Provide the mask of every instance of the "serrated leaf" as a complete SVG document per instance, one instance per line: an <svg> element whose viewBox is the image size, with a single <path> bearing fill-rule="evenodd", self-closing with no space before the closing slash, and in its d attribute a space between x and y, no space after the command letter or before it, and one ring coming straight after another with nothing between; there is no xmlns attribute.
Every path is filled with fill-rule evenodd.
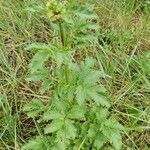
<svg viewBox="0 0 150 150"><path fill-rule="evenodd" d="M91 109L91 113L92 111L95 115L96 113L96 118L99 123L101 123L107 120L107 118L109 114L109 113L108 109L99 107L94 107Z"/></svg>
<svg viewBox="0 0 150 150"><path fill-rule="evenodd" d="M43 116L43 120L50 120L55 119L53 120L58 119L63 119L64 117L62 114L56 111L48 111L44 113Z"/></svg>
<svg viewBox="0 0 150 150"><path fill-rule="evenodd" d="M58 111L63 112L67 109L68 105L68 101L63 100L65 101L63 101L57 97L54 99L54 105L57 109Z"/></svg>
<svg viewBox="0 0 150 150"><path fill-rule="evenodd" d="M71 61L69 60L71 59L70 55L71 57L71 52L67 51L69 50L64 49L64 51L56 52L55 52L53 57L55 60L58 67L59 67L63 64L66 64L67 62L67 66Z"/></svg>
<svg viewBox="0 0 150 150"><path fill-rule="evenodd" d="M110 107L110 104L106 97L100 94L95 91L94 92L92 88L90 91L89 89L87 93L91 99L93 99L99 106L99 104L103 106Z"/></svg>
<svg viewBox="0 0 150 150"><path fill-rule="evenodd" d="M84 108L77 105L75 106L73 106L73 107L70 111L68 115L69 118L74 119L80 119L84 118L85 109Z"/></svg>
<svg viewBox="0 0 150 150"><path fill-rule="evenodd" d="M47 140L46 137L40 136L36 137L35 139L31 140L20 149L22 150L39 150L46 149L49 145Z"/></svg>
<svg viewBox="0 0 150 150"><path fill-rule="evenodd" d="M104 87L101 85L96 85L92 88L100 94L105 95L106 94L106 90L105 87Z"/></svg>
<svg viewBox="0 0 150 150"><path fill-rule="evenodd" d="M86 96L85 92L82 86L79 85L76 90L76 95L77 101L80 106L85 102Z"/></svg>
<svg viewBox="0 0 150 150"><path fill-rule="evenodd" d="M114 129L120 130L124 130L124 128L113 116L111 117L108 119L106 120L108 121L105 121L104 125L105 123L105 126L107 126Z"/></svg>
<svg viewBox="0 0 150 150"><path fill-rule="evenodd" d="M68 139L69 137L69 139L72 138L70 139L75 139L76 135L76 132L77 130L71 121L72 120L69 120L65 121L65 133Z"/></svg>
<svg viewBox="0 0 150 150"><path fill-rule="evenodd" d="M122 145L122 141L121 136L118 130L113 129L108 127L103 127L102 132L109 140L111 144L112 142L112 144L116 150L121 150Z"/></svg>
<svg viewBox="0 0 150 150"><path fill-rule="evenodd" d="M89 129L90 124L89 124L88 120L86 123L86 120L83 124L82 122L81 131L81 135L85 135L85 132L87 135L87 132ZM80 128L80 123L79 126Z"/></svg>
<svg viewBox="0 0 150 150"><path fill-rule="evenodd" d="M43 67L44 62L50 57L50 52L48 51L40 51L36 53L33 58L30 64L29 65L31 70L31 74L32 73L38 70L38 69L42 69Z"/></svg>
<svg viewBox="0 0 150 150"><path fill-rule="evenodd" d="M86 74L88 75L84 78L84 84L86 84L95 85L95 84L98 80L101 76L102 78L101 74L102 76L102 72L100 71L93 70L88 73L90 74Z"/></svg>
<svg viewBox="0 0 150 150"><path fill-rule="evenodd" d="M113 145L116 150L121 150L122 146L122 138L120 133L116 132L114 132L111 138Z"/></svg>
<svg viewBox="0 0 150 150"><path fill-rule="evenodd" d="M39 51L44 50L50 50L50 46L42 43L33 43L29 45L26 47L26 50L41 50Z"/></svg>
<svg viewBox="0 0 150 150"><path fill-rule="evenodd" d="M75 14L80 17L80 18L85 20L90 19L96 19L99 17L97 15L93 13L93 6L91 5L84 5L86 6L82 6L78 8Z"/></svg>
<svg viewBox="0 0 150 150"><path fill-rule="evenodd" d="M39 99L34 99L33 101L28 104L24 106L23 111L27 112L27 114L29 117L33 117L37 116L38 113L42 111L44 106L41 100Z"/></svg>
<svg viewBox="0 0 150 150"><path fill-rule="evenodd" d="M52 81L49 79L45 79L42 83L42 84L39 90L42 95L46 90L48 90L49 89L51 84L52 84Z"/></svg>
<svg viewBox="0 0 150 150"><path fill-rule="evenodd" d="M33 6L26 7L25 10L26 11L32 12L33 13L37 13L43 11L44 9L42 6L38 5L31 5Z"/></svg>
<svg viewBox="0 0 150 150"><path fill-rule="evenodd" d="M27 80L25 81L38 81L44 78L43 77L43 76L40 71L40 73L38 72L34 72L36 73L33 73L25 79Z"/></svg>
<svg viewBox="0 0 150 150"><path fill-rule="evenodd" d="M97 24L88 24L87 23L86 28L93 30L97 30L99 28Z"/></svg>
<svg viewBox="0 0 150 150"><path fill-rule="evenodd" d="M61 129L64 123L64 121L62 120L53 120L55 121L51 121L53 122L47 126L44 130L45 134L52 133L57 131Z"/></svg>
<svg viewBox="0 0 150 150"><path fill-rule="evenodd" d="M66 150L66 145L64 141L60 140L58 141L57 142L57 143L55 147L56 149L54 150Z"/></svg>
<svg viewBox="0 0 150 150"><path fill-rule="evenodd" d="M29 75L26 79L26 81L33 81L46 80L46 82L48 77L49 79L50 75L50 71L48 69L44 68L43 68L41 69L40 69L35 72L31 73L31 75Z"/></svg>
<svg viewBox="0 0 150 150"><path fill-rule="evenodd" d="M92 68L90 67L94 67L96 60L92 58L88 57L85 59L84 65L85 63L85 67Z"/></svg>
<svg viewBox="0 0 150 150"><path fill-rule="evenodd" d="M119 131L123 129L121 124L119 124L119 122L113 118L109 118L107 121L103 122L102 129L101 127L102 132L110 141L113 145L116 150L121 150L122 144L122 140L120 132L122 131Z"/></svg>
<svg viewBox="0 0 150 150"><path fill-rule="evenodd" d="M102 148L105 143L107 142L107 138L101 133L98 133L94 139L94 146L98 149Z"/></svg>
<svg viewBox="0 0 150 150"><path fill-rule="evenodd" d="M54 57L55 57L55 60L59 68L61 66L64 61L64 55L61 53L59 53L57 52Z"/></svg>
<svg viewBox="0 0 150 150"><path fill-rule="evenodd" d="M91 124L90 127L90 129L88 131L88 137L90 138L94 138L96 136L97 130L94 125L95 124Z"/></svg>

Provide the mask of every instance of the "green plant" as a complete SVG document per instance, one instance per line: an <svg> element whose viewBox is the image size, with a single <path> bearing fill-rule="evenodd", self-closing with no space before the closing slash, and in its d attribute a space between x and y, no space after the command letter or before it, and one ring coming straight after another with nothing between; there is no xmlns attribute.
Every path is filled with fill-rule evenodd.
<svg viewBox="0 0 150 150"><path fill-rule="evenodd" d="M107 76L96 68L96 60L88 56L89 51L95 48L97 43L98 23L97 15L93 13L93 6L77 4L71 1L67 1L59 2L55 0L51 0L47 3L46 10L44 10L51 21L51 28L53 31L54 37L49 44L32 43L28 48L34 50L35 54L30 64L31 75L26 79L29 81L42 81L39 91L42 93L50 91L51 95L48 102L43 102L42 99L34 99L24 107L24 111L27 112L28 116L38 120L38 124L42 124L42 129L39 129L39 136L33 139L23 146L22 149L27 150L63 150L68 149L72 150L89 149L102 149L105 147L110 148L112 146L117 150L121 149L122 144L121 131L123 130L123 126L118 122L114 115L110 114L108 110L110 108L111 104L107 96L104 86L99 83L99 79ZM78 53L82 53L82 55L77 55ZM75 58L76 54L79 58Z"/></svg>
<svg viewBox="0 0 150 150"><path fill-rule="evenodd" d="M143 7L145 13L147 13L147 15L150 11L150 1L146 0L145 0L143 5L144 9Z"/></svg>

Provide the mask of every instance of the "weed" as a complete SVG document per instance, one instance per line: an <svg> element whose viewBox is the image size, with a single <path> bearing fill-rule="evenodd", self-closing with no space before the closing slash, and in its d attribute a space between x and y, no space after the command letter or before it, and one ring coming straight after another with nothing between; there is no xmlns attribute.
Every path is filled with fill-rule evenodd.
<svg viewBox="0 0 150 150"><path fill-rule="evenodd" d="M56 111L56 116L62 116L63 111L58 111L61 107L56 108L57 101L62 103L66 102L67 109L64 114L70 114L71 109L76 110L77 106L84 109L79 109L78 113L73 113L76 118L66 117L66 124L67 128L70 124L74 127L72 137L67 136L65 146L71 149L95 149L96 145L100 146L99 139L105 143L101 149L115 149L111 140L106 137L107 141L102 137L103 133L99 134L101 137L95 137L94 129L98 133L99 128L95 129L99 125L103 130L102 123L96 119L99 113L94 114L94 109L98 109L102 115L104 110L108 116L105 120L118 120L125 128L122 135L122 150L130 149L131 150L148 150L150 147L150 114L150 91L149 68L150 64L149 59L149 49L150 43L149 39L150 31L149 0L81 0L69 0L68 3L59 3L60 8L56 7L57 11L55 18L50 16L56 10L50 9L49 14L45 4L46 0L32 0L28 1L24 0L20 1L16 0L0 0L0 150L19 150L24 144L35 148L35 146L40 149L48 149L55 145L56 135L61 130L51 133L44 133L47 127L58 120L46 117ZM83 77L90 82L95 81L94 85L87 84L91 92L94 87L94 96L98 94L99 100L104 100L112 106L102 106L102 101L96 101L86 91L83 95L84 100L79 98L84 89L80 86ZM92 15L96 12L96 18L84 20L81 25L82 15L84 19L86 13L81 11L81 6L85 6L92 10L88 14ZM50 51L48 58L43 61L43 57L37 56L43 51ZM92 60L93 64L86 73L80 70L86 70L83 66L87 67L87 60ZM85 30L84 21L89 25L95 26L94 29ZM40 57L40 60L45 63L36 66L36 56ZM60 35L60 25L57 21L63 16L61 21L62 31ZM90 74L99 76L97 79L90 79ZM31 68L30 75L28 75L28 63ZM23 112L22 108L26 105L27 111ZM60 39L62 34L65 40ZM32 71L34 64L36 69ZM67 69L67 79L65 71ZM96 91L101 88L101 92ZM64 47L61 43L65 43ZM27 81L23 80L27 77ZM88 83L84 82L84 86ZM74 13L75 9L77 14ZM89 74L88 76L83 74Z"/></svg>
<svg viewBox="0 0 150 150"><path fill-rule="evenodd" d="M106 95L106 91L104 87L98 83L99 77L103 78L107 76L102 72L95 69L96 62L94 58L89 57L88 53L76 63L75 54L79 52L83 53L88 49L93 48L93 43L98 44L96 34L99 26L97 25L98 19L97 15L93 13L93 7L89 5L74 5L66 1L61 3L54 0L47 2L46 12L48 17L52 22L53 31L59 36L53 39L48 45L38 43L30 45L27 49L34 49L36 52L30 64L31 75L26 79L29 81L37 81L41 80L42 82L40 89L42 93L50 89L52 90L50 99L46 104L40 99L35 99L24 107L24 111L28 114L29 117L38 118L38 122L48 124L42 129L40 129L38 137L23 146L23 149L35 149L39 150L52 149L91 149L99 149L109 145L108 143L112 144L115 149L119 150L122 146L122 142L121 131L123 130L123 126L118 122L114 115L110 114L108 110L111 105ZM45 64L50 60L54 67L48 66Z"/></svg>

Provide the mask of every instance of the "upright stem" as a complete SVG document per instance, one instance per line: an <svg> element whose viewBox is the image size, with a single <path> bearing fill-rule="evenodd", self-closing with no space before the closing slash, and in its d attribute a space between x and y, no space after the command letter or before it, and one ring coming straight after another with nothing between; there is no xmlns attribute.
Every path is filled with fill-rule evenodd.
<svg viewBox="0 0 150 150"><path fill-rule="evenodd" d="M61 38L62 45L65 46L65 39L63 27L61 21L59 21L60 34Z"/></svg>
<svg viewBox="0 0 150 150"><path fill-rule="evenodd" d="M61 21L59 21L60 37L61 37L62 46L64 47L65 45L65 38L64 31ZM66 83L68 83L68 68L66 64L64 69L65 73Z"/></svg>

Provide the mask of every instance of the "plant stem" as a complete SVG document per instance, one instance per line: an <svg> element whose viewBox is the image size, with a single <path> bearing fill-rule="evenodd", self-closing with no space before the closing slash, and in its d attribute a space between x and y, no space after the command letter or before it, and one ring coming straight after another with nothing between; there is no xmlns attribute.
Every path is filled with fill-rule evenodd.
<svg viewBox="0 0 150 150"><path fill-rule="evenodd" d="M79 146L78 150L80 150L82 147L86 139L86 137L85 137Z"/></svg>
<svg viewBox="0 0 150 150"><path fill-rule="evenodd" d="M63 27L61 21L59 21L60 34L62 45L63 46L65 46L65 39Z"/></svg>
<svg viewBox="0 0 150 150"><path fill-rule="evenodd" d="M62 22L60 20L59 23L60 34L62 45L64 48L65 44L65 39L64 30L62 24ZM68 68L66 64L64 69L65 73L66 83L68 83Z"/></svg>

